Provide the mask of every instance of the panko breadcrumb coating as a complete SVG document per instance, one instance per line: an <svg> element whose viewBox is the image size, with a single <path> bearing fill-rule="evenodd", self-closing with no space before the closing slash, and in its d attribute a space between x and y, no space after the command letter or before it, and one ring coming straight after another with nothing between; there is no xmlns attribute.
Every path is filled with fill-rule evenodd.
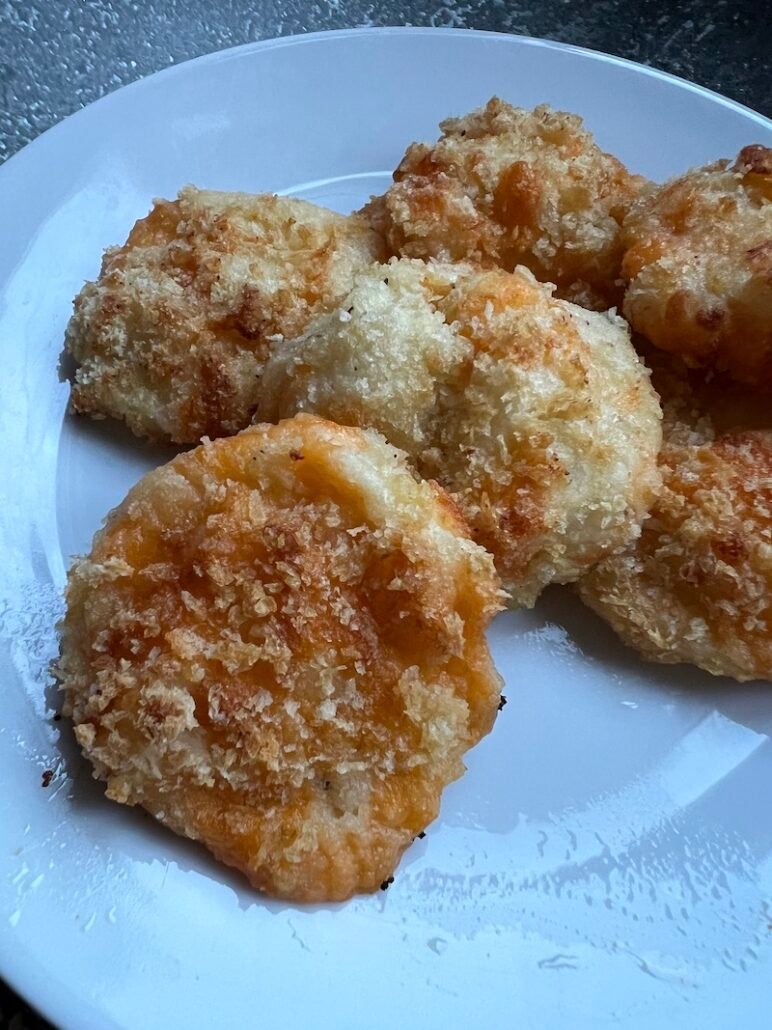
<svg viewBox="0 0 772 1030"><path fill-rule="evenodd" d="M434 445L439 431L438 421L451 398L462 386L465 365L473 356L472 343L447 322L441 305L460 276L474 274L470 266L428 263L403 259L372 266L357 275L351 292L342 300L340 308L312 322L305 334L274 349L265 367L263 390L256 419L273 422L301 411L313 411L341 424L375 428L408 453L414 463Z"/></svg>
<svg viewBox="0 0 772 1030"><path fill-rule="evenodd" d="M382 241L360 216L345 217L298 199L198 190L187 186L174 201L157 201L149 215L136 223L125 245L106 251L98 281L87 283L76 299L65 342L78 367L72 391L73 410L99 417L108 415L124 420L136 435L183 444L236 432L250 423L260 391L260 374L273 335L297 336L312 317L336 303L351 287L353 271L382 256Z"/></svg>
<svg viewBox="0 0 772 1030"><path fill-rule="evenodd" d="M628 282L623 309L632 326L658 347L681 355L689 364L728 371L738 382L772 388L772 149L753 144L743 149L732 166L726 160L689 172L642 196L629 212L623 227L626 250L622 271Z"/></svg>
<svg viewBox="0 0 772 1030"><path fill-rule="evenodd" d="M718 425L737 426L738 410L733 398L727 406L715 383L697 380L674 360L669 367L661 360L655 362L654 383L663 396L665 442L660 457L664 486L638 539L597 566L578 584L582 599L612 626L623 641L651 660L667 663L692 663L715 675L741 680L772 679L772 430L717 430Z"/></svg>
<svg viewBox="0 0 772 1030"><path fill-rule="evenodd" d="M436 817L442 788L463 773L462 755L492 727L502 687L486 646L485 627L500 605L500 588L490 557L474 543L452 502L437 486L415 480L402 455L376 434L303 416L276 426L259 426L181 455L137 484L95 537L91 554L74 565L69 577L59 673L78 740L113 801L140 805L181 835L203 841L219 859L243 871L255 887L276 896L303 901L328 901L375 889L391 875L405 847Z"/></svg>
<svg viewBox="0 0 772 1030"><path fill-rule="evenodd" d="M547 583L573 581L604 555L634 538L658 488L657 457L661 439L659 404L645 369L632 348L624 321L553 299L551 287L538 283L528 269L477 271L467 266L402 259L362 271L340 309L316 319L304 335L277 348L266 366L259 418L272 421L308 410L343 423L374 427L407 451L420 475L437 479L454 496L472 526L475 539L491 551L513 602L530 606Z"/></svg>
<svg viewBox="0 0 772 1030"><path fill-rule="evenodd" d="M578 116L555 111L544 104L529 112L493 97L483 109L441 122L442 138L432 146L412 143L394 174L394 183L383 197L374 198L363 212L385 237L390 254L447 261L464 260L511 270L518 264L529 267L539 279L556 283L559 295L600 309L620 300L619 280L622 255L620 223L645 180L630 174L616 158L600 150Z"/></svg>

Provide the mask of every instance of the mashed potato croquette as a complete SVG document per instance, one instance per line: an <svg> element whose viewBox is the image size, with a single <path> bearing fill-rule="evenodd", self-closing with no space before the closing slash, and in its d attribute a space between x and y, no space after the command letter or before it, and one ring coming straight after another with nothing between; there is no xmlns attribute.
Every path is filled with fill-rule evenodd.
<svg viewBox="0 0 772 1030"><path fill-rule="evenodd" d="M735 431L713 438L706 419L695 425L672 424L660 459L665 485L637 542L601 563L580 583L581 598L610 624L623 641L648 658L665 663L689 662L717 675L741 680L772 679L772 431Z"/></svg>
<svg viewBox="0 0 772 1030"><path fill-rule="evenodd" d="M473 528L475 539L490 550L513 602L530 605L547 583L574 581L595 562L636 535L658 487L657 456L661 440L659 403L621 319L588 311L551 297L552 288L537 282L529 270L479 272L465 266L401 259L362 271L340 309L316 319L304 335L277 348L266 366L259 417L271 421L307 410L344 423L375 428L406 450L420 475L436 479L452 493Z"/></svg>
<svg viewBox="0 0 772 1030"><path fill-rule="evenodd" d="M360 216L344 217L301 200L274 196L202 191L187 186L175 201L158 201L148 216L136 223L125 245L106 251L98 281L87 283L77 298L65 342L78 367L72 391L72 408L97 417L108 415L124 420L136 435L183 444L197 442L204 433L212 437L234 433L250 423L259 394L261 369L273 335L298 335L313 316L335 303L350 289L353 271L382 256L382 242Z"/></svg>
<svg viewBox="0 0 772 1030"><path fill-rule="evenodd" d="M447 405L448 396L460 389L465 363L472 359L473 345L446 321L441 305L459 276L473 274L469 266L403 260L373 266L358 274L351 292L343 300L340 308L312 322L305 334L276 348L266 364L257 418L273 422L301 411L312 411L341 424L374 427L407 453L414 463L435 444L442 409Z"/></svg>
<svg viewBox="0 0 772 1030"><path fill-rule="evenodd" d="M485 630L502 596L490 556L473 542L453 503L436 485L416 481L399 453L376 434L303 416L276 426L260 426L192 450L146 476L108 518L89 555L70 572L59 673L78 740L113 801L141 805L176 832L204 842L219 859L243 871L254 886L275 896L304 901L336 900L376 888L389 877L406 846L436 816L443 787L463 773L462 755L492 727L502 687L486 645Z"/></svg>
<svg viewBox="0 0 772 1030"><path fill-rule="evenodd" d="M556 283L559 294L591 306L603 307L618 301L622 250L620 223L644 181L630 174L617 159L601 151L579 117L540 106L531 111L513 107L495 97L483 109L441 122L442 137L434 146L412 143L394 174L395 182L383 197L374 198L363 211L384 236L391 254L427 259L464 260L511 270L518 264L529 267L539 279Z"/></svg>
<svg viewBox="0 0 772 1030"><path fill-rule="evenodd" d="M623 229L626 248L622 271L629 282L624 301L624 312L634 328L660 348L682 355L689 364L728 371L738 382L771 388L772 383L772 149L754 145L744 148L731 168L727 160L693 170L642 196L628 214Z"/></svg>

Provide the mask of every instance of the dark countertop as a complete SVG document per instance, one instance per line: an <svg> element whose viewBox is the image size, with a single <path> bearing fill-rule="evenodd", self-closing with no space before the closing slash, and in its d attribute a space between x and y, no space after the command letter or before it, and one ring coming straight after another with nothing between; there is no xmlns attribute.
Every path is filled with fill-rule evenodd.
<svg viewBox="0 0 772 1030"><path fill-rule="evenodd" d="M169 65L208 52L274 36L345 27L405 24L478 28L547 37L615 54L663 69L709 87L772 116L772 81L766 61L772 42L772 11L769 0L586 0L519 0L401 0L388 4L349 0L170 0L7 0L0 4L0 162L69 113L124 84Z"/></svg>
<svg viewBox="0 0 772 1030"><path fill-rule="evenodd" d="M502 0L402 0L388 5L358 0L54 0L6 0L0 4L0 162L67 115L112 90L162 68L208 52L279 35L358 26L423 25L484 29L545 37L611 53L666 70L720 92L772 117L772 83L767 60L772 45L772 19L769 0L587 0L528 0L512 3ZM0 1030L37 1030L48 1027L0 983Z"/></svg>

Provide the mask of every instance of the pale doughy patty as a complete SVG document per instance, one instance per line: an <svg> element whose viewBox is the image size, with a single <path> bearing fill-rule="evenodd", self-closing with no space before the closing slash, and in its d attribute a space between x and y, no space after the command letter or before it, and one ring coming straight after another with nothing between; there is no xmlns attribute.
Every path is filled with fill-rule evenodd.
<svg viewBox="0 0 772 1030"><path fill-rule="evenodd" d="M623 309L632 326L660 348L680 355L692 365L728 371L739 382L772 390L772 149L754 145L744 148L731 166L727 160L692 170L645 194L631 208L622 228L626 250L622 270L628 282Z"/></svg>
<svg viewBox="0 0 772 1030"><path fill-rule="evenodd" d="M527 111L494 98L482 109L441 122L442 137L433 145L412 143L394 174L395 182L383 197L374 198L363 212L385 237L391 255L442 260L464 260L511 270L518 264L529 267L539 279L556 283L560 294L585 305L602 308L618 301L622 246L619 224L645 180L630 174L617 159L601 150L578 116L554 110L545 105Z"/></svg>
<svg viewBox="0 0 772 1030"><path fill-rule="evenodd" d="M401 259L363 271L339 309L315 320L303 335L276 348L266 366L259 418L272 422L300 411L312 411L344 424L374 427L407 451L420 474L436 479L455 496L479 541L491 551L513 602L530 605L547 583L573 581L608 552L625 544L637 534L658 486L657 457L661 439L659 403L645 368L632 348L624 320L587 311L551 296L551 288L537 282L528 270L479 272L467 266Z"/></svg>
<svg viewBox="0 0 772 1030"><path fill-rule="evenodd" d="M79 742L114 801L141 805L179 834L202 841L219 859L243 871L254 886L273 895L305 901L335 900L376 888L390 876L404 849L436 816L443 787L463 773L462 755L492 727L502 687L486 646L485 627L500 605L500 585L489 556L473 542L453 503L437 486L415 480L402 455L375 433L337 426L310 415L273 426L260 426L192 450L144 477L109 516L92 549L70 572L58 673Z"/></svg>
<svg viewBox="0 0 772 1030"><path fill-rule="evenodd" d="M598 565L579 584L581 598L610 624L623 641L651 660L669 663L691 663L717 675L743 680L772 679L772 420L767 406L766 428L744 430L737 424L764 426L759 398L750 397L743 407L720 383L695 381L682 367L655 360L655 384L663 396L665 439L660 459L664 485L638 540Z"/></svg>
<svg viewBox="0 0 772 1030"><path fill-rule="evenodd" d="M272 337L300 333L312 317L336 303L350 288L354 271L383 255L381 240L360 216L344 217L299 199L197 190L187 186L175 201L157 201L149 215L136 223L125 245L106 251L98 281L87 283L76 299L65 342L78 367L72 391L72 408L96 417L111 416L124 420L136 435L179 443L195 443L205 434L213 437L235 433L250 423L260 392L260 374Z"/></svg>

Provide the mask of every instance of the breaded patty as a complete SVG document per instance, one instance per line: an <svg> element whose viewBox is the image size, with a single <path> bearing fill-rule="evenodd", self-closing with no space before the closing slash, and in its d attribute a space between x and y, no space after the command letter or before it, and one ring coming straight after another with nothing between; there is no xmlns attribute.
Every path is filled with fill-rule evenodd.
<svg viewBox="0 0 772 1030"><path fill-rule="evenodd" d="M669 433L660 459L665 485L637 542L598 565L580 584L581 598L610 624L623 641L650 659L666 663L690 662L713 674L741 680L772 679L772 431L729 432L711 440L704 431L683 425Z"/></svg>
<svg viewBox="0 0 772 1030"><path fill-rule="evenodd" d="M716 373L688 368L680 358L642 343L643 354L652 371L652 382L662 399L664 440L660 461L664 480L663 489L636 543L597 566L579 585L582 599L608 622L624 641L651 659L669 663L689 662L715 674L743 680L772 676L771 600L772 590L772 413L764 398Z"/></svg>
<svg viewBox="0 0 772 1030"><path fill-rule="evenodd" d="M634 537L658 487L657 456L661 440L659 404L644 367L633 350L624 320L584 310L551 296L551 287L538 283L527 269L479 272L465 266L400 259L362 271L340 309L316 319L304 335L277 348L266 366L259 417L271 421L310 410L343 423L374 427L406 450L418 471L451 491L473 528L475 538L491 551L513 602L530 605L547 583L573 581L598 559Z"/></svg>
<svg viewBox="0 0 772 1030"><path fill-rule="evenodd" d="M634 328L663 350L680 354L689 364L728 371L738 382L772 388L772 149L754 145L744 148L732 166L727 160L691 171L642 196L631 209L622 227L626 249L622 270L628 283L623 310Z"/></svg>
<svg viewBox="0 0 772 1030"><path fill-rule="evenodd" d="M304 901L332 901L375 889L390 876L406 846L437 816L441 790L463 772L462 754L492 728L502 684L491 662L484 629L500 605L501 592L491 559L471 538L453 503L437 486L415 480L402 455L375 433L341 427L308 415L275 426L258 426L185 453L138 482L95 538L92 551L69 574L59 674L79 743L114 801L141 805L177 833L203 842L219 859L243 871L254 886L275 896Z"/></svg>
<svg viewBox="0 0 772 1030"><path fill-rule="evenodd" d="M559 294L589 306L606 307L620 299L618 282L622 255L620 224L644 180L630 174L616 158L600 150L578 116L555 111L544 104L529 112L494 98L483 108L460 118L449 118L441 123L442 137L433 145L412 143L394 174L394 183L383 197L374 198L363 212L385 237L390 254L427 259L464 260L511 270L518 264L529 267L539 279L557 284Z"/></svg>
<svg viewBox="0 0 772 1030"><path fill-rule="evenodd" d="M273 422L301 411L312 411L341 424L373 427L409 454L415 465L436 442L439 421L452 396L461 389L465 366L473 357L472 343L447 322L442 305L459 277L473 275L473 269L461 264L451 265L403 259L380 265L374 264L356 276L354 286L339 308L313 321L305 334L276 348L265 366L264 387L256 418Z"/></svg>
<svg viewBox="0 0 772 1030"><path fill-rule="evenodd" d="M236 432L250 423L260 391L260 373L273 335L297 336L313 317L337 302L351 287L353 271L382 256L382 242L361 217L339 215L298 199L198 190L187 186L175 201L157 201L149 215L136 223L125 245L106 251L98 281L87 283L76 299L65 342L78 367L72 391L72 408L97 417L108 415L124 420L136 435L183 444Z"/></svg>

